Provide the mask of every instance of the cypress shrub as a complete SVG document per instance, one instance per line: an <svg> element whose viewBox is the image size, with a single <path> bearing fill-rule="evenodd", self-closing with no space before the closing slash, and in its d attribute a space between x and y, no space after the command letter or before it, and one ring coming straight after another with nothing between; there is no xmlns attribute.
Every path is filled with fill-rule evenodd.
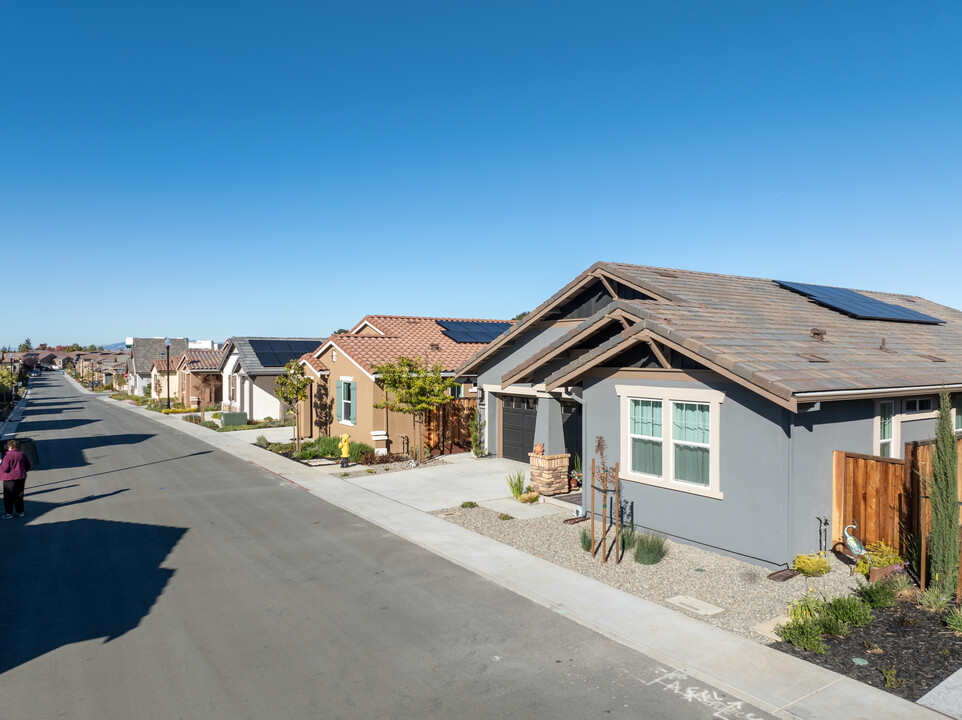
<svg viewBox="0 0 962 720"><path fill-rule="evenodd" d="M959 524L958 491L956 475L958 462L957 442L951 420L950 409L951 401L947 390L940 393L940 406L936 429L935 451L932 460L932 472L926 483L931 504L930 550L932 582L946 595L954 594L958 578L958 567L960 551L958 533Z"/></svg>

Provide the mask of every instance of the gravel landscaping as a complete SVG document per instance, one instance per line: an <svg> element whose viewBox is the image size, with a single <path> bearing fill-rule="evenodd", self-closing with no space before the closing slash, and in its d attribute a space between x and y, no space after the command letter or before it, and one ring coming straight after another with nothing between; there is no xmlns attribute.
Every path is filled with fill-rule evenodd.
<svg viewBox="0 0 962 720"><path fill-rule="evenodd" d="M531 519L499 520L499 513L480 507L470 509L452 508L434 513L446 520L624 591L761 643L772 644L775 640L754 630L758 623L786 615L788 603L812 591L831 597L849 593L856 585L856 578L850 575L850 567L830 554L831 573L818 578L808 578L799 575L785 582L767 580L769 570L719 554L679 543L668 541L668 554L659 564L647 566L636 563L628 552L619 565L611 559L604 565L581 548L579 537L581 527L590 527L589 522L566 526L562 521L572 515L568 513ZM691 612L666 601L678 595L689 596L725 609L723 613L708 617Z"/></svg>

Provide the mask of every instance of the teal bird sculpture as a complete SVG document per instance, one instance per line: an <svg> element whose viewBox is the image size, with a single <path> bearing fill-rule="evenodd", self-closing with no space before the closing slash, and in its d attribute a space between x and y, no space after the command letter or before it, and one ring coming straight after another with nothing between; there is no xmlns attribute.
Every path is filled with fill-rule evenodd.
<svg viewBox="0 0 962 720"><path fill-rule="evenodd" d="M849 528L857 529L857 524L854 523L843 528L843 534L846 545L852 553L854 557L858 558L866 553L866 549L858 539L849 533Z"/></svg>

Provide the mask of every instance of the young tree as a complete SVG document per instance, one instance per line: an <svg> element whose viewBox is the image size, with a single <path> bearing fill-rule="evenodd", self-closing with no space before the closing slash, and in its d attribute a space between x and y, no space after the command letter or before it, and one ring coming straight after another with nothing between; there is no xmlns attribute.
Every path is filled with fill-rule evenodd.
<svg viewBox="0 0 962 720"><path fill-rule="evenodd" d="M18 352L29 352L33 350L33 347L30 339L26 337L25 341L20 344L18 348Z"/></svg>
<svg viewBox="0 0 962 720"><path fill-rule="evenodd" d="M957 475L958 457L957 443L950 414L951 401L948 392L943 390L940 396L940 407L936 427L936 441L931 474L926 483L931 505L930 549L933 584L941 588L946 596L954 595L957 586L959 565L959 516Z"/></svg>
<svg viewBox="0 0 962 720"><path fill-rule="evenodd" d="M292 409L294 420L293 432L296 449L299 453L301 448L299 428L299 402L307 398L308 389L312 381L307 378L303 367L296 359L292 359L285 366L285 374L278 376L274 383L278 397Z"/></svg>
<svg viewBox="0 0 962 720"><path fill-rule="evenodd" d="M411 358L400 356L396 362L373 366L374 373L379 377L380 383L385 392L384 401L374 404L374 408L385 408L389 410L413 415L418 432L418 460L423 459L423 422L424 412L445 404L453 399L447 392L457 382L452 378L446 378L442 376L443 369L441 365L428 366L427 360L421 357ZM394 400L390 399L393 392Z"/></svg>
<svg viewBox="0 0 962 720"><path fill-rule="evenodd" d="M201 373L196 376L199 387L198 394L199 394L198 401L199 409L201 417L201 422L205 421L206 397L211 394L218 377L210 373Z"/></svg>

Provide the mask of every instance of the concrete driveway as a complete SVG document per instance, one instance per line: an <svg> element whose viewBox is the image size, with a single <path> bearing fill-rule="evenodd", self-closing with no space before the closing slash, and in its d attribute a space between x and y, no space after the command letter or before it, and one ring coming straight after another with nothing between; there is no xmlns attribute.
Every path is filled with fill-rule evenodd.
<svg viewBox="0 0 962 720"><path fill-rule="evenodd" d="M486 508L524 518L558 514L572 511L549 502L530 504L520 503L511 496L506 477L511 473L523 469L530 483L530 469L528 464L500 458L476 458L469 453L445 456L445 464L388 473L379 473L345 480L352 484L422 511L429 512L458 506L465 501L473 501Z"/></svg>

